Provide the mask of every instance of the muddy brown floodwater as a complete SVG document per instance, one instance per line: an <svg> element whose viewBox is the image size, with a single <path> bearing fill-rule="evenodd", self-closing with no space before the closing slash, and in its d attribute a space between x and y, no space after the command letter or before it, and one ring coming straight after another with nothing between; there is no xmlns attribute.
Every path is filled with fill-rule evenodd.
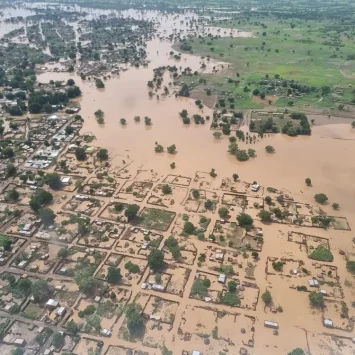
<svg viewBox="0 0 355 355"><path fill-rule="evenodd" d="M178 62L170 57L171 42L154 39L147 43L148 58L151 62L147 68L132 68L105 82L106 88L98 91L93 82L83 81L75 74L47 72L38 76L40 82L73 78L82 91L81 106L81 114L85 120L82 132L93 132L97 139L92 144L109 149L111 155L124 155L133 160L137 167L154 170L159 174L169 174L171 161L177 163L174 173L193 177L196 171L209 171L214 168L219 177L228 177L237 172L243 181L255 181L266 187L270 186L280 189L286 189L303 201L313 203L314 194L323 192L328 195L330 201L340 203L341 212L332 211L330 205L323 208L331 215L339 215L347 217L351 228L355 226L354 208L355 204L355 130L351 128L349 120L316 116L311 136L290 137L280 134L268 135L254 144L242 144L244 149L252 148L256 150L257 157L245 162L238 162L235 157L228 154L228 137L217 140L213 137L208 121L203 125L184 125L178 113L186 108L191 118L193 114L202 114L192 99L172 96L159 99L149 98L147 82L153 78L153 68L165 65L175 65L200 70L202 58L192 55L183 54ZM284 313L278 318L282 329L291 329L288 337L272 337L271 333L263 328L262 322L267 318L259 305L257 317L257 330L255 354L286 354L284 350L306 345L298 342L305 337L301 328L303 319L300 309L309 310L308 299L304 298L295 303L294 290L285 291L275 283L273 293L284 309ZM274 238L275 243L265 243L261 266L268 255L284 255L289 247L288 242L276 239L281 228L286 234L289 227L273 225L268 229L267 237ZM317 230L318 235L327 233L335 249L352 249L351 234L340 231L328 232ZM172 144L177 145L177 154L171 155L164 153L158 154L154 152L155 141L166 147ZM167 31L180 26L180 20L171 16L164 20L160 19L161 29ZM264 268L259 266L255 275L262 291L270 285L265 279ZM324 329L318 317L311 315L309 319L309 329L321 333ZM93 114L98 108L105 112L105 124L99 126ZM133 118L138 115L151 117L153 124L147 128L143 121L135 123ZM342 279L346 278L345 264L341 264L338 271ZM275 154L266 154L265 145L272 145L275 149ZM305 187L306 177L312 178L312 187ZM204 106L203 114L212 116L212 110ZM206 70L222 64L210 61ZM166 74L162 85L167 85L172 79ZM122 126L119 122L121 118L127 119L127 126ZM351 291L346 289L346 299L351 299Z"/></svg>

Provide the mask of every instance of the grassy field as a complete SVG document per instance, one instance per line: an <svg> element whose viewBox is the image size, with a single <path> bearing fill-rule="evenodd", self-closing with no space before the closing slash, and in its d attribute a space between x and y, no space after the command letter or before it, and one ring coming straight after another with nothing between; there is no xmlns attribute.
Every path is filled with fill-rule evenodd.
<svg viewBox="0 0 355 355"><path fill-rule="evenodd" d="M267 95L273 94L277 96L273 103L279 107L288 106L321 108L336 107L340 104L349 105L355 104L355 92L351 87L355 78L355 43L353 35L355 31L355 26L343 26L337 21L310 21L295 19L281 20L271 16L266 18L258 16L248 20L236 17L229 20L216 20L211 24L219 27L232 28L252 32L253 37L241 38L222 37L218 38L209 37L192 39L188 41L194 54L204 57L208 57L233 64L228 73L229 79L218 74L202 76L208 81L204 86L211 89L213 93L218 95L224 92L234 94L237 108L260 108L265 105L254 98L253 90L257 89ZM342 93L334 94L338 87L342 87ZM301 94L299 89L294 86L301 86ZM178 43L175 48L180 48Z"/></svg>

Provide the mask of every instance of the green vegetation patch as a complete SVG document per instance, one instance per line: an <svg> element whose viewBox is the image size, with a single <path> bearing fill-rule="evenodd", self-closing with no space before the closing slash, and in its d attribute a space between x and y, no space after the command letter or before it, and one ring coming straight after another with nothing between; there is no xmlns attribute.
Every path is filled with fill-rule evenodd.
<svg viewBox="0 0 355 355"><path fill-rule="evenodd" d="M312 252L309 256L310 258L315 260L322 261L332 262L334 259L333 255L330 250L322 246L320 246L315 249Z"/></svg>
<svg viewBox="0 0 355 355"><path fill-rule="evenodd" d="M175 216L174 212L159 209L149 208L144 208L138 220L139 225L144 227L164 231L168 229Z"/></svg>

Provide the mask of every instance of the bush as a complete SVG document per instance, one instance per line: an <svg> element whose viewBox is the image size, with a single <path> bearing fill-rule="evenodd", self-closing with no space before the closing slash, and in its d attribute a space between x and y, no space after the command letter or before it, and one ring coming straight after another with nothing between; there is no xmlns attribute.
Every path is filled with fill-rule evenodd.
<svg viewBox="0 0 355 355"><path fill-rule="evenodd" d="M317 248L313 250L309 257L312 259L322 261L332 262L334 259L333 254L326 248L322 246L318 246Z"/></svg>

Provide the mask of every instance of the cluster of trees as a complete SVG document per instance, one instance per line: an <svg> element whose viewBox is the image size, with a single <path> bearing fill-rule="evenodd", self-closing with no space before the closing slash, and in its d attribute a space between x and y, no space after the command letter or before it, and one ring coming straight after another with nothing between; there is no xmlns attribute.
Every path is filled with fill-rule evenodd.
<svg viewBox="0 0 355 355"><path fill-rule="evenodd" d="M255 155L255 150L251 149L248 151L241 149L239 149L238 145L236 142L232 142L229 144L228 151L229 153L236 156L237 160L241 161L245 161L249 160L250 157L254 157Z"/></svg>
<svg viewBox="0 0 355 355"><path fill-rule="evenodd" d="M166 246L171 253L174 259L176 260L180 258L181 254L180 248L177 239L173 236L169 236L165 243Z"/></svg>
<svg viewBox="0 0 355 355"><path fill-rule="evenodd" d="M304 113L294 112L290 114L291 119L295 120L299 120L299 126L295 126L291 121L287 121L283 127L282 128L282 133L287 134L290 136L305 135L310 135L311 133L311 128L307 117Z"/></svg>
<svg viewBox="0 0 355 355"><path fill-rule="evenodd" d="M170 154L175 154L177 152L176 147L176 145L175 144L171 144L173 145L167 147L167 152ZM155 145L155 151L156 153L160 153L164 152L164 147L156 142Z"/></svg>
<svg viewBox="0 0 355 355"><path fill-rule="evenodd" d="M32 195L29 204L31 208L34 212L38 212L43 206L48 204L52 202L53 198L53 195L49 192L45 190L41 189L37 189Z"/></svg>
<svg viewBox="0 0 355 355"><path fill-rule="evenodd" d="M76 86L68 87L64 92L47 92L43 90L42 91L32 92L29 97L28 106L30 113L37 114L42 112L51 113L54 111L52 105L63 105L67 104L69 100L77 97L81 96L81 92L80 88Z"/></svg>
<svg viewBox="0 0 355 355"><path fill-rule="evenodd" d="M94 114L99 124L104 124L104 112L100 109L98 109L98 110L94 112Z"/></svg>

